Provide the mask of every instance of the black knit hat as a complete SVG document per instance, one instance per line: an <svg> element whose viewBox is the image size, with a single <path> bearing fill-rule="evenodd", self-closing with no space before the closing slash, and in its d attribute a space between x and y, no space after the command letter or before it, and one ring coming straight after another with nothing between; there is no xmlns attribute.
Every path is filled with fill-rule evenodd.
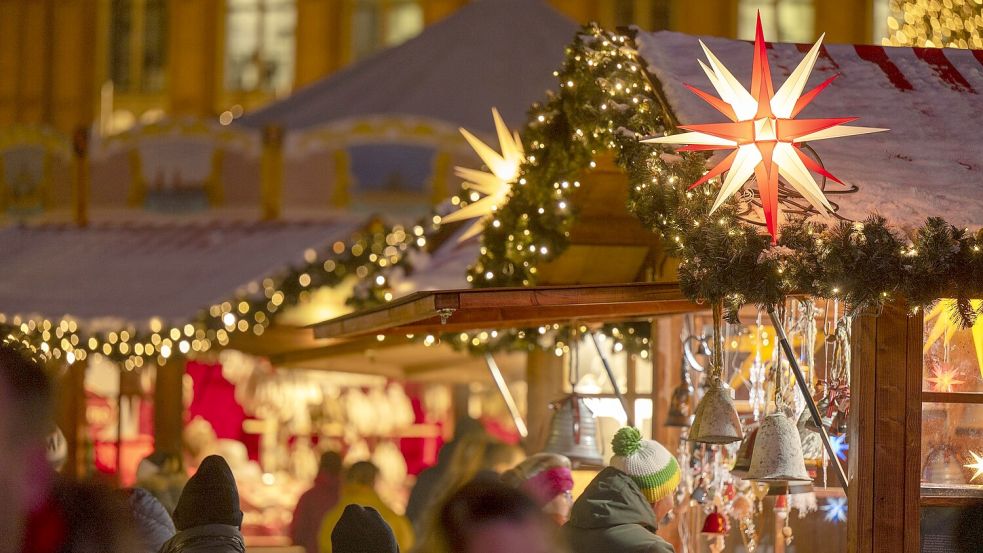
<svg viewBox="0 0 983 553"><path fill-rule="evenodd" d="M183 490L173 514L173 518L177 531L209 524L222 524L241 527L243 515L240 509L239 497L233 474L225 459L215 454L204 459L195 475L190 478Z"/></svg>
<svg viewBox="0 0 983 553"><path fill-rule="evenodd" d="M333 553L399 553L399 547L391 528L374 508L351 504L347 506L332 532L331 539Z"/></svg>

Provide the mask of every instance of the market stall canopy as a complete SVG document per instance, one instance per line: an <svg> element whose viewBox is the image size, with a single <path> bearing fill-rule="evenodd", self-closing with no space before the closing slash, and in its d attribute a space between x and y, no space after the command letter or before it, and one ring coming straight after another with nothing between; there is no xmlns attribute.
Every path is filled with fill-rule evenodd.
<svg viewBox="0 0 983 553"><path fill-rule="evenodd" d="M867 45L824 45L806 91L835 75L840 76L803 111L802 117L860 116L857 125L888 128L889 132L814 143L815 150L829 171L860 190L839 200L839 214L855 221L876 212L903 230L922 225L928 216L943 216L954 225L983 227L983 198L978 185L983 165L983 51L948 49L887 47ZM663 90L671 110L682 124L704 123L724 120L720 114L684 86L688 84L714 93L697 60L705 59L698 37L666 31L638 34L639 51ZM748 87L752 54L752 43L703 36L706 46ZM811 45L769 43L768 54L775 82L782 83L807 52ZM826 190L845 188L830 181Z"/></svg>
<svg viewBox="0 0 983 553"><path fill-rule="evenodd" d="M456 332L464 330L527 327L570 321L589 323L697 311L700 307L685 299L676 283L635 283L627 284L471 289L415 293L378 308L365 310L330 320L315 326L315 336L320 339L354 337L371 334L403 334L425 332Z"/></svg>
<svg viewBox="0 0 983 553"><path fill-rule="evenodd" d="M0 312L52 318L67 316L89 321L94 328L124 324L144 328L154 316L173 323L186 322L214 303L227 300L251 282L257 282L289 266L303 263L305 250L325 250L335 241L347 239L362 221L336 220L293 222L217 221L98 223L86 228L54 224L0 228L0 257L5 265L0 277Z"/></svg>
<svg viewBox="0 0 983 553"><path fill-rule="evenodd" d="M576 31L576 24L540 0L482 0L470 3L402 45L389 49L298 91L286 98L240 119L243 124L258 128L273 123L294 131L344 119L382 115L419 117L448 122L476 131L493 132L488 112L495 105L508 123L517 124L523 121L529 106L556 85L553 73L563 59L564 50Z"/></svg>

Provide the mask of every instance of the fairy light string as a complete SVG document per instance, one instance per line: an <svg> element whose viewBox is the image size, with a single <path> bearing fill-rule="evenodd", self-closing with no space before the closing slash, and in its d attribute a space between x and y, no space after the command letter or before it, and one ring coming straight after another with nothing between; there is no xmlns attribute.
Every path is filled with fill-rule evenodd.
<svg viewBox="0 0 983 553"><path fill-rule="evenodd" d="M685 190L707 172L704 153L676 153L659 144L641 144L640 138L675 133L675 119L654 78L647 73L632 36L587 25L577 34L557 72L557 90L532 107L521 135L527 156L505 202L495 207L482 234L478 258L465 275L473 287L532 286L538 282L540 268L566 251L577 215L576 198L585 171L595 168L600 155L611 154L628 179L627 209L647 227L660 234L667 254L679 260L678 275L681 291L692 300L723 305L723 318L735 323L737 311L744 304L775 305L792 292L843 302L849 313L879 309L887 302L904 297L915 310L933 305L940 297L952 297L951 315L963 326L970 326L983 311L983 302L971 302L983 296L983 232L957 228L941 218L932 218L906 236L876 214L859 221L838 221L827 225L804 216L788 214L775 246L759 227L745 220L746 200L734 197L710 214L719 176L698 190ZM390 226L364 231L324 252L308 251L304 263L248 287L226 301L208 307L194 320L180 324L154 320L141 329L125 326L109 332L90 332L72 318L52 319L0 314L0 323L10 327L10 335L52 358L73 362L99 351L133 369L151 362L164 363L171 355L202 352L229 344L237 333L263 334L281 310L305 301L317 287L338 286L345 277L359 280L349 303L359 309L393 300L389 276L396 270L412 270L411 250L424 250L441 231L441 215L436 212L413 228ZM428 345L443 340L468 349L551 347L562 354L570 343L565 330L558 327L474 332L453 336L419 336ZM629 334L630 327L622 325L606 329L617 345L645 353L648 333ZM468 204L469 195L461 194L455 205Z"/></svg>

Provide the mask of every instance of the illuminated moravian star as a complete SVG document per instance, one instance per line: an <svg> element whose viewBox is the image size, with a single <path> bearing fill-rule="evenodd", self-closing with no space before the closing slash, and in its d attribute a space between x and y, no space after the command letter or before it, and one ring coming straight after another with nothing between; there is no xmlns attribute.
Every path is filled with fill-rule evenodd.
<svg viewBox="0 0 983 553"><path fill-rule="evenodd" d="M974 452L970 451L974 462L969 464L963 465L967 468L973 469L975 472L974 476L971 478L971 482L976 481L976 479L983 475L983 456L980 455Z"/></svg>
<svg viewBox="0 0 983 553"><path fill-rule="evenodd" d="M932 384L935 392L950 393L955 391L955 387L966 383L965 381L958 379L959 371L954 367L947 363L942 363L932 368L932 376L925 379Z"/></svg>
<svg viewBox="0 0 983 553"><path fill-rule="evenodd" d="M821 508L825 513L825 521L838 523L847 521L847 498L843 497L829 497Z"/></svg>
<svg viewBox="0 0 983 553"><path fill-rule="evenodd" d="M521 164L526 161L519 133L510 133L498 111L493 108L492 112L501 152L499 153L463 128L459 130L489 170L487 172L463 167L455 167L455 174L464 180L463 187L474 192L483 197L442 218L445 223L476 219L472 224L458 239L462 242L481 233L492 214L505 202L518 175Z"/></svg>
<svg viewBox="0 0 983 553"><path fill-rule="evenodd" d="M944 346L948 346L955 332L960 329L960 324L948 315L955 310L958 301L954 299L943 299L928 312L925 318L926 323L934 321L928 337L924 343L924 354L941 339ZM972 326L971 331L980 375L983 379L983 317L977 317ZM978 313L983 304L983 300L973 299L970 304L973 311Z"/></svg>
<svg viewBox="0 0 983 553"><path fill-rule="evenodd" d="M837 458L844 461L846 460L846 453L849 448L849 444L847 443L845 434L838 435L833 435L829 436L830 444Z"/></svg>
<svg viewBox="0 0 983 553"><path fill-rule="evenodd" d="M780 175L787 182L820 213L834 210L810 171L840 182L819 164L801 151L801 143L884 131L888 129L844 125L857 118L798 119L794 118L836 77L830 78L803 95L803 91L819 55L823 36L817 41L779 89L774 90L759 13L756 29L751 85L749 92L707 47L700 41L709 63L699 62L719 98L688 85L688 89L731 120L727 123L680 125L685 133L645 139L646 143L685 145L679 151L734 150L689 188L693 188L727 172L711 210L711 214L739 190L753 175L756 179L766 225L773 242L777 240L779 207L778 180Z"/></svg>

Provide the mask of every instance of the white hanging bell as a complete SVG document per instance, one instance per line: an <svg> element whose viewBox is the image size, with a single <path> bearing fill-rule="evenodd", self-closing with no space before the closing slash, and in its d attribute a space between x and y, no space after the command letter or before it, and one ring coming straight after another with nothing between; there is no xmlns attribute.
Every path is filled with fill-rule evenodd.
<svg viewBox="0 0 983 553"><path fill-rule="evenodd" d="M736 442L744 439L740 420L731 396L731 390L718 378L713 378L700 402L697 406L688 439L695 442L713 444L726 444Z"/></svg>
<svg viewBox="0 0 983 553"><path fill-rule="evenodd" d="M793 422L784 413L772 413L763 420L757 433L750 468L745 479L772 482L812 481L805 466L799 434Z"/></svg>

